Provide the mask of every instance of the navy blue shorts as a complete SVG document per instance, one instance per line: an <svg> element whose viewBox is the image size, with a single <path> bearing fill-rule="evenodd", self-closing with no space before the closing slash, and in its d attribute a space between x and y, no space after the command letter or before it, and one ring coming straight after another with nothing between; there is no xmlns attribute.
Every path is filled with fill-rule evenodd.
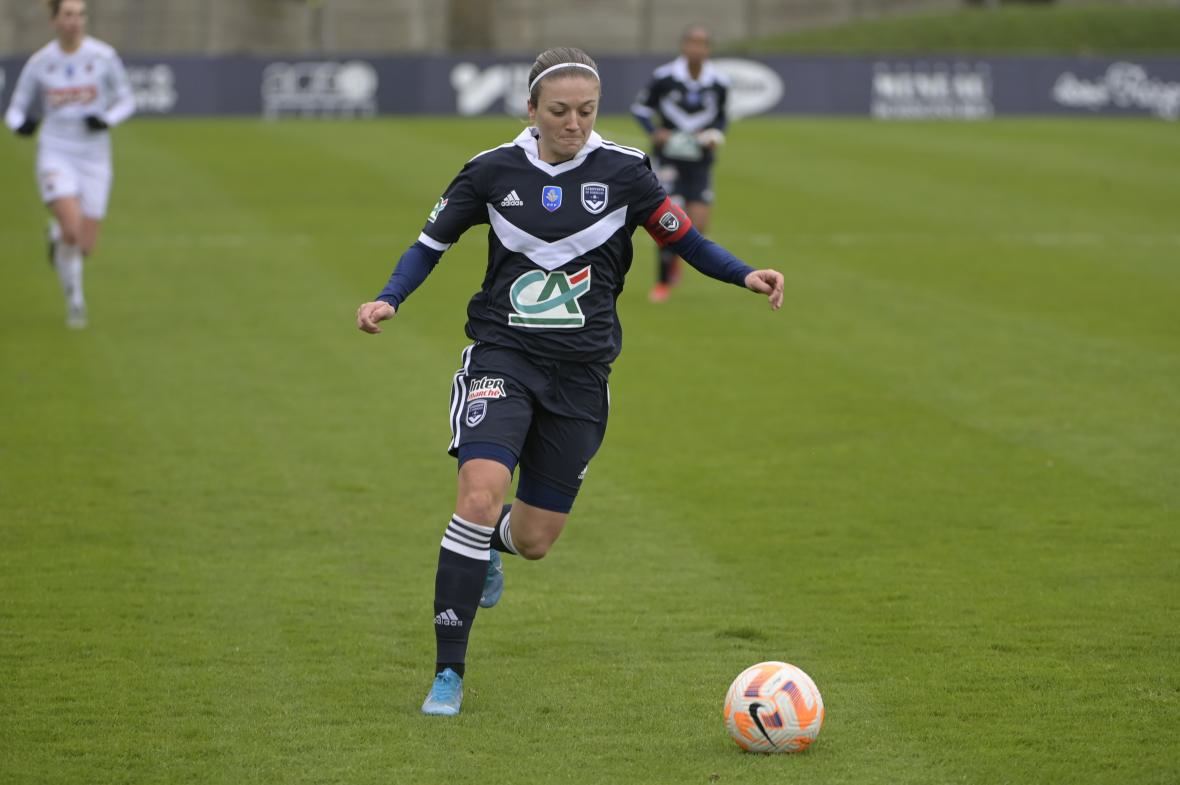
<svg viewBox="0 0 1180 785"><path fill-rule="evenodd" d="M523 476L573 497L577 494L590 462L604 439L609 410L609 366L602 364L572 363L533 357L515 350L478 342L462 351L462 368L455 374L451 398L451 455L458 456L461 446L490 444L504 448L517 458Z"/></svg>
<svg viewBox="0 0 1180 785"><path fill-rule="evenodd" d="M688 162L662 158L658 163L657 172L659 180L669 195L680 198L685 202L700 202L711 205L715 197L712 186L712 161L700 161Z"/></svg>

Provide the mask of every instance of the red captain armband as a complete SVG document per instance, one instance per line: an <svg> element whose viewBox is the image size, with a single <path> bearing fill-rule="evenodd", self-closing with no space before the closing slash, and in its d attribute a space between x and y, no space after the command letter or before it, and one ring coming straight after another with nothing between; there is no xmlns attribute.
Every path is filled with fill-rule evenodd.
<svg viewBox="0 0 1180 785"><path fill-rule="evenodd" d="M646 230L661 248L678 242L692 227L692 222L682 208L674 203L670 198L666 197L662 204L648 217L644 224Z"/></svg>

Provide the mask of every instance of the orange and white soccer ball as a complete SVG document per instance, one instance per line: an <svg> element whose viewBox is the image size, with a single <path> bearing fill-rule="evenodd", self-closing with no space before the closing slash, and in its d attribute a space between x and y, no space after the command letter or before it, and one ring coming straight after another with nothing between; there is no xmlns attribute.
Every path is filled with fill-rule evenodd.
<svg viewBox="0 0 1180 785"><path fill-rule="evenodd" d="M798 667L782 662L771 661L757 664L746 669L733 681L726 696L723 713L728 731L737 744L747 751L770 753L803 751L815 741L824 721L824 708L820 692L810 677Z"/></svg>

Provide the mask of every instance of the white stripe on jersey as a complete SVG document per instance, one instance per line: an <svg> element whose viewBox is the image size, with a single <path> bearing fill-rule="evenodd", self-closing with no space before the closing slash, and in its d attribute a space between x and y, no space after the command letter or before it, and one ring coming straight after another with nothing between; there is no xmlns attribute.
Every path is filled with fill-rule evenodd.
<svg viewBox="0 0 1180 785"><path fill-rule="evenodd" d="M730 87L730 81L727 75L719 69L710 61L706 60L702 65L700 79L693 80L688 65L687 58L682 55L674 60L659 66L654 72L653 76L657 78L672 77L687 87L699 89L706 88L714 84L719 84L726 87Z"/></svg>
<svg viewBox="0 0 1180 785"><path fill-rule="evenodd" d="M423 232L418 236L417 240L432 249L441 252L448 250L451 244L442 243L430 237Z"/></svg>
<svg viewBox="0 0 1180 785"><path fill-rule="evenodd" d="M515 226L500 214L492 205L487 204L491 226L497 237L507 250L523 254L540 267L552 271L602 245L616 232L626 225L627 205L623 205L585 229L552 243L540 239Z"/></svg>
<svg viewBox="0 0 1180 785"><path fill-rule="evenodd" d="M623 145L604 139L602 142L604 148L641 158L646 157L646 153L640 149Z"/></svg>
<svg viewBox="0 0 1180 785"><path fill-rule="evenodd" d="M496 150L514 146L515 142L507 142L496 147L481 151L471 158L469 162L486 154Z"/></svg>
<svg viewBox="0 0 1180 785"><path fill-rule="evenodd" d="M706 101L704 107L696 112L687 112L668 96L660 101L660 110L664 117L671 121L681 132L695 133L704 129L718 117L718 105L713 101Z"/></svg>

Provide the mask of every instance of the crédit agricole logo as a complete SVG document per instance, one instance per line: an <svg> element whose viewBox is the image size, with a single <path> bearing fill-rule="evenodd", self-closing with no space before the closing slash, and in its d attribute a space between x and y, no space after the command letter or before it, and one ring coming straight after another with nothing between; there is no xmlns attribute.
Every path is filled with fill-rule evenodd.
<svg viewBox="0 0 1180 785"><path fill-rule="evenodd" d="M515 313L508 314L509 325L528 328L579 328L585 325L585 317L577 300L587 293L591 286L591 267L587 266L572 274L534 270L524 273L513 282L510 289L510 300Z"/></svg>

